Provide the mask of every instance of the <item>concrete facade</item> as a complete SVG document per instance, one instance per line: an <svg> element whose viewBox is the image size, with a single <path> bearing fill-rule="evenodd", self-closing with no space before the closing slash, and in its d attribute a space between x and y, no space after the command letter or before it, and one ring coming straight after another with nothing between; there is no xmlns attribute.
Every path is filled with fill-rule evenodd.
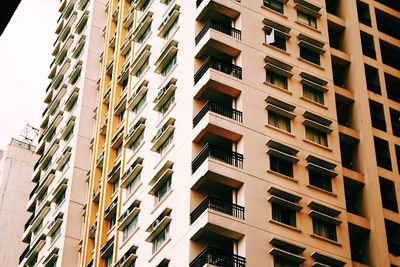
<svg viewBox="0 0 400 267"><path fill-rule="evenodd" d="M30 193L34 185L30 180L34 165L38 157L35 153L35 147L31 145L15 139L12 139L5 152L1 151L0 156L0 222L1 228L0 233L1 237L0 242L0 261L3 266L18 266L18 256L24 251L24 246L20 239L22 235L25 224L30 215L26 210L26 204Z"/></svg>

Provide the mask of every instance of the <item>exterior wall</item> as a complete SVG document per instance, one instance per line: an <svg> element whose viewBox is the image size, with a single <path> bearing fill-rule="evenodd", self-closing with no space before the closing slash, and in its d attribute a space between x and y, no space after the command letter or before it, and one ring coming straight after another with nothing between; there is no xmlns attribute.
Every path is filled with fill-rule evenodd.
<svg viewBox="0 0 400 267"><path fill-rule="evenodd" d="M4 266L18 266L18 258L24 249L24 244L19 240L22 235L25 222L30 216L26 209L26 204L28 200L28 196L33 187L33 183L31 183L30 178L34 164L38 157L34 152L35 147L17 140L12 139L5 151L1 156L0 191L0 224L2 225L0 245L0 260Z"/></svg>

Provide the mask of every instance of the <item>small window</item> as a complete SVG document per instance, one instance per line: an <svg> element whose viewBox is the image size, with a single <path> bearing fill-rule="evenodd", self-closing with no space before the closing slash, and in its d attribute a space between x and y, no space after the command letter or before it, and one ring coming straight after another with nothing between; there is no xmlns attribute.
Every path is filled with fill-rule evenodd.
<svg viewBox="0 0 400 267"><path fill-rule="evenodd" d="M323 132L308 126L305 127L306 131L306 139L310 141L327 147L328 146L327 133Z"/></svg>
<svg viewBox="0 0 400 267"><path fill-rule="evenodd" d="M163 69L161 73L163 75L161 76L166 76L172 69L175 65L177 61L177 55L176 53L166 65Z"/></svg>
<svg viewBox="0 0 400 267"><path fill-rule="evenodd" d="M298 10L297 13L297 17L298 21L299 21L314 28L318 28L317 27L316 17L310 15Z"/></svg>
<svg viewBox="0 0 400 267"><path fill-rule="evenodd" d="M279 205L272 203L272 219L281 223L295 227L296 227L296 211Z"/></svg>
<svg viewBox="0 0 400 267"><path fill-rule="evenodd" d="M173 93L169 98L161 107L159 111L162 115L166 114L167 110L168 112L173 103L175 103L175 93Z"/></svg>
<svg viewBox="0 0 400 267"><path fill-rule="evenodd" d="M164 183L155 193L155 204L158 204L161 200L165 199L164 198L171 189L171 178L168 179L168 180L164 182Z"/></svg>
<svg viewBox="0 0 400 267"><path fill-rule="evenodd" d="M303 96L308 99L319 104L324 105L324 94L322 91L312 88L309 86L303 85Z"/></svg>
<svg viewBox="0 0 400 267"><path fill-rule="evenodd" d="M132 108L133 115L137 115L146 102L146 100L147 94L145 94L137 103L133 108L133 110Z"/></svg>
<svg viewBox="0 0 400 267"><path fill-rule="evenodd" d="M268 124L275 127L285 131L287 132L291 132L291 129L290 118L286 117L271 111L269 111L268 114Z"/></svg>
<svg viewBox="0 0 400 267"><path fill-rule="evenodd" d="M110 253L105 259L105 267L112 267L113 265L113 253Z"/></svg>
<svg viewBox="0 0 400 267"><path fill-rule="evenodd" d="M267 70L266 73L266 82L277 86L286 89L288 89L288 78L284 76L274 72Z"/></svg>
<svg viewBox="0 0 400 267"><path fill-rule="evenodd" d="M274 256L274 267L299 267L299 264L288 259L278 256Z"/></svg>
<svg viewBox="0 0 400 267"><path fill-rule="evenodd" d="M124 241L137 229L138 223L138 216L136 216L123 230L123 241Z"/></svg>
<svg viewBox="0 0 400 267"><path fill-rule="evenodd" d="M320 54L317 53L303 46L300 46L300 57L315 64L320 65Z"/></svg>
<svg viewBox="0 0 400 267"><path fill-rule="evenodd" d="M263 0L263 4L264 6L269 8L273 10L283 14L284 12L284 6L282 2L277 0Z"/></svg>
<svg viewBox="0 0 400 267"><path fill-rule="evenodd" d="M290 162L277 157L276 156L270 155L270 170L284 175L289 177L293 177L293 164Z"/></svg>
<svg viewBox="0 0 400 267"><path fill-rule="evenodd" d="M55 202L56 206L57 209L63 202L65 198L66 193L65 189L61 194L58 195L54 202Z"/></svg>
<svg viewBox="0 0 400 267"><path fill-rule="evenodd" d="M141 44L146 40L149 35L151 31L151 23L142 34L137 41L137 43Z"/></svg>
<svg viewBox="0 0 400 267"><path fill-rule="evenodd" d="M168 224L154 239L152 242L152 252L153 254L158 251L161 246L166 242L169 237L169 229L170 225Z"/></svg>
<svg viewBox="0 0 400 267"><path fill-rule="evenodd" d="M169 136L157 150L157 153L161 154L159 155L161 156L165 155L164 154L170 146L172 144L173 140L173 133L169 135Z"/></svg>
<svg viewBox="0 0 400 267"><path fill-rule="evenodd" d="M324 221L320 219L314 217L313 219L312 217L313 225L313 233L316 235L335 241L337 241L336 225L335 227L335 225Z"/></svg>
<svg viewBox="0 0 400 267"><path fill-rule="evenodd" d="M314 186L330 192L332 192L332 178L324 175L320 173L310 170L309 171L309 183Z"/></svg>
<svg viewBox="0 0 400 267"><path fill-rule="evenodd" d="M126 195L129 196L130 196L139 185L139 183L141 179L141 172L138 174L137 174L135 178L127 185L126 190Z"/></svg>
<svg viewBox="0 0 400 267"><path fill-rule="evenodd" d="M139 71L137 71L135 76L139 78L142 76L149 65L149 59L147 59L138 70Z"/></svg>

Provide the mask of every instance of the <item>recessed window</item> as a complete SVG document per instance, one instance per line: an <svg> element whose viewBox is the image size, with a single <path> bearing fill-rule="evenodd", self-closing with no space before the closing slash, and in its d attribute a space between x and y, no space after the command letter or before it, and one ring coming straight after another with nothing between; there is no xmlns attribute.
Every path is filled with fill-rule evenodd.
<svg viewBox="0 0 400 267"><path fill-rule="evenodd" d="M327 147L328 145L327 133L323 132L308 126L305 127L306 131L306 139L310 141Z"/></svg>
<svg viewBox="0 0 400 267"><path fill-rule="evenodd" d="M174 133L170 134L166 140L161 145L157 150L157 153L161 154L159 155L161 156L165 155L164 154L170 146L172 144L173 140L173 134Z"/></svg>
<svg viewBox="0 0 400 267"><path fill-rule="evenodd" d="M286 89L288 89L288 78L284 76L277 73L272 72L267 70L266 73L266 82L277 86Z"/></svg>
<svg viewBox="0 0 400 267"><path fill-rule="evenodd" d="M288 259L278 256L274 256L274 267L299 267L299 264Z"/></svg>
<svg viewBox="0 0 400 267"><path fill-rule="evenodd" d="M51 241L52 244L59 235L60 235L61 231L61 224L59 224L56 229L55 229L51 235L50 239Z"/></svg>
<svg viewBox="0 0 400 267"><path fill-rule="evenodd" d="M164 199L164 198L171 189L171 178L167 178L169 179L164 182L164 183L155 193L155 204L159 203L160 201Z"/></svg>
<svg viewBox="0 0 400 267"><path fill-rule="evenodd" d="M137 115L146 102L147 92L138 102L133 108L133 110L132 108L133 115Z"/></svg>
<svg viewBox="0 0 400 267"><path fill-rule="evenodd" d="M147 59L138 70L139 71L137 71L135 76L139 78L142 76L147 69L147 68L149 65L149 59Z"/></svg>
<svg viewBox="0 0 400 267"><path fill-rule="evenodd" d="M168 99L160 108L159 112L163 115L168 111L169 111L169 110L173 103L175 103L175 93L173 93Z"/></svg>
<svg viewBox="0 0 400 267"><path fill-rule="evenodd" d="M138 223L138 215L136 215L136 216L123 230L123 241L124 241L137 229Z"/></svg>
<svg viewBox="0 0 400 267"><path fill-rule="evenodd" d="M113 253L110 253L107 257L106 255L105 262L105 267L112 267L113 265Z"/></svg>
<svg viewBox="0 0 400 267"><path fill-rule="evenodd" d="M300 46L300 57L315 64L320 65L320 54L313 51L303 46Z"/></svg>
<svg viewBox="0 0 400 267"><path fill-rule="evenodd" d="M277 0L263 0L263 4L264 6L269 8L273 10L283 14L284 12L284 6L282 2Z"/></svg>
<svg viewBox="0 0 400 267"><path fill-rule="evenodd" d="M337 241L336 225L329 223L317 218L314 218L312 219L313 223L313 233L316 235L335 241Z"/></svg>
<svg viewBox="0 0 400 267"><path fill-rule="evenodd" d="M282 159L275 156L270 155L270 170L284 175L289 177L293 177L293 166L292 162L287 161Z"/></svg>
<svg viewBox="0 0 400 267"><path fill-rule="evenodd" d="M319 104L324 105L324 93L321 91L313 88L309 86L303 85L303 96L308 99Z"/></svg>
<svg viewBox="0 0 400 267"><path fill-rule="evenodd" d="M172 69L175 65L177 61L177 55L176 53L166 65L163 69L161 73L164 76L166 76Z"/></svg>
<svg viewBox="0 0 400 267"><path fill-rule="evenodd" d="M317 24L316 17L310 15L298 10L297 13L297 17L298 21L299 21L314 28L317 28Z"/></svg>
<svg viewBox="0 0 400 267"><path fill-rule="evenodd" d="M139 38L138 37L137 43L141 44L146 40L149 35L151 31L151 23L145 30Z"/></svg>
<svg viewBox="0 0 400 267"><path fill-rule="evenodd" d="M158 251L161 246L166 242L169 237L169 229L170 225L168 224L154 239L152 242L152 252L153 254Z"/></svg>
<svg viewBox="0 0 400 267"><path fill-rule="evenodd" d="M274 127L278 128L287 132L291 132L291 129L290 118L286 117L271 111L269 111L268 114L268 124Z"/></svg>
<svg viewBox="0 0 400 267"><path fill-rule="evenodd" d="M57 196L54 202L55 202L56 206L57 209L61 204L62 204L64 200L66 195L66 191L64 190L62 193Z"/></svg>
<svg viewBox="0 0 400 267"><path fill-rule="evenodd" d="M129 196L132 194L139 185L139 183L141 179L141 172L138 173L140 174L137 174L135 178L127 185L126 190L126 195Z"/></svg>
<svg viewBox="0 0 400 267"><path fill-rule="evenodd" d="M272 203L272 219L281 223L295 227L296 227L296 211L285 207Z"/></svg>
<svg viewBox="0 0 400 267"><path fill-rule="evenodd" d="M329 177L315 171L309 170L309 183L314 186L330 192L332 192L332 181L331 177Z"/></svg>

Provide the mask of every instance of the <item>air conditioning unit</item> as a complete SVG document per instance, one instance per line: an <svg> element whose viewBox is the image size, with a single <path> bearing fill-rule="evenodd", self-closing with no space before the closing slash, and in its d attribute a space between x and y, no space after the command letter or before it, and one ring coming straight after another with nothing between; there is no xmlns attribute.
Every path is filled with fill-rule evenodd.
<svg viewBox="0 0 400 267"><path fill-rule="evenodd" d="M154 221L151 226L152 230L155 230L158 226L160 222L160 219L159 221L158 219Z"/></svg>

